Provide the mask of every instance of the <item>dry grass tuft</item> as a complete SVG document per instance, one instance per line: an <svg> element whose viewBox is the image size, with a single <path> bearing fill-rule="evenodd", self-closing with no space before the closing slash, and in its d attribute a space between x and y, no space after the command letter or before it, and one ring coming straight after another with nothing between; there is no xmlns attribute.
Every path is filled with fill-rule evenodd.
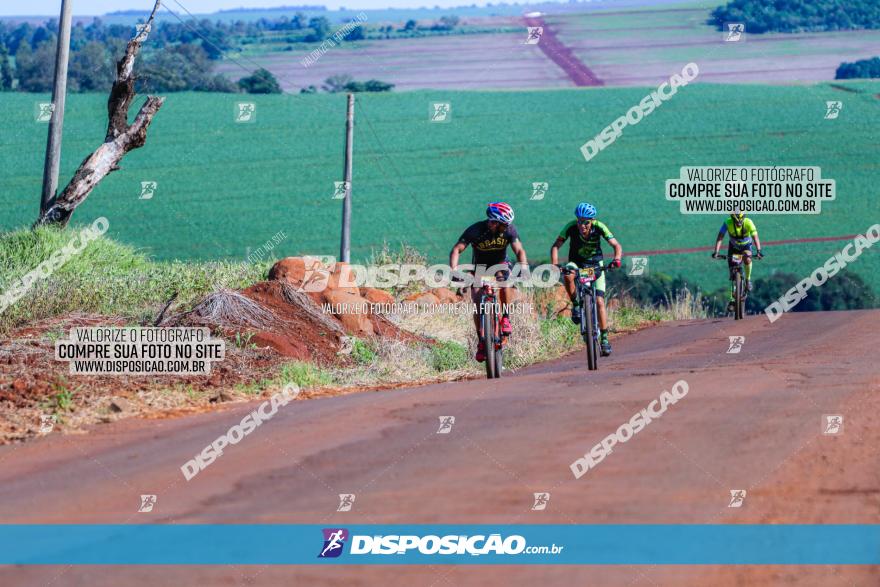
<svg viewBox="0 0 880 587"><path fill-rule="evenodd" d="M175 324L189 324L211 326L222 328L237 327L249 327L264 330L269 329L279 321L275 314L258 303L239 292L223 288L211 293L189 311L174 315L163 321L163 326Z"/></svg>
<svg viewBox="0 0 880 587"><path fill-rule="evenodd" d="M341 335L345 334L344 330L341 325L337 321L326 314L321 309L308 295L286 282L282 282L281 289L283 298L289 303L296 306L330 331L335 332Z"/></svg>

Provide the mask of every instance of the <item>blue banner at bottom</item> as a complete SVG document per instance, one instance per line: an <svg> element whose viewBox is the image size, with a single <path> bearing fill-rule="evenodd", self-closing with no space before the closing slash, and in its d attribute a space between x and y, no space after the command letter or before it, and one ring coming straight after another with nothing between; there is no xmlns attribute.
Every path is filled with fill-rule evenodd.
<svg viewBox="0 0 880 587"><path fill-rule="evenodd" d="M0 564L151 565L275 564L280 565L327 564L440 564L689 565L693 564L880 565L880 525L357 525L339 526L307 525L192 525L0 525Z"/></svg>

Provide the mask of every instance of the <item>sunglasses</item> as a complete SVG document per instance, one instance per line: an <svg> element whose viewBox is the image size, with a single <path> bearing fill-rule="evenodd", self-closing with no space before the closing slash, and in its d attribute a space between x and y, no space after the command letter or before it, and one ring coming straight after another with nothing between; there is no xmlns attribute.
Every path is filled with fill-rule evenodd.
<svg viewBox="0 0 880 587"><path fill-rule="evenodd" d="M593 223L593 220L591 219L578 219L578 224L583 225L588 225Z"/></svg>
<svg viewBox="0 0 880 587"><path fill-rule="evenodd" d="M488 222L491 224L500 225L505 227L510 226L506 223L504 223L497 220L489 220Z"/></svg>

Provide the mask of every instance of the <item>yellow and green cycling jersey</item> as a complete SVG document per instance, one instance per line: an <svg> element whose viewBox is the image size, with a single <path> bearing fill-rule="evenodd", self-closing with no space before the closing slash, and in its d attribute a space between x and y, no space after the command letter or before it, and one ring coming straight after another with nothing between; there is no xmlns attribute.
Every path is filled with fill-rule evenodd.
<svg viewBox="0 0 880 587"><path fill-rule="evenodd" d="M757 230L752 220L747 218L743 222L742 226L738 228L732 218L727 218L720 228L719 236L723 236L726 232L730 237L730 243L738 247L746 247L752 244L752 236L756 234Z"/></svg>
<svg viewBox="0 0 880 587"><path fill-rule="evenodd" d="M557 244L562 245L566 240L570 243L568 255L568 261L582 267L591 262L597 262L604 267L601 243L602 239L610 242L614 237L608 226L598 220L594 220L589 233L586 237L581 235L577 221L572 221L566 224L557 237ZM604 295L606 288L605 274L604 270L594 284L597 295Z"/></svg>
<svg viewBox="0 0 880 587"><path fill-rule="evenodd" d="M602 258L601 239L611 241L615 237L607 226L599 220L594 220L589 233L586 237L582 236L576 220L566 224L557 237L561 244L568 240L570 244L568 256L568 261L582 266L584 263Z"/></svg>

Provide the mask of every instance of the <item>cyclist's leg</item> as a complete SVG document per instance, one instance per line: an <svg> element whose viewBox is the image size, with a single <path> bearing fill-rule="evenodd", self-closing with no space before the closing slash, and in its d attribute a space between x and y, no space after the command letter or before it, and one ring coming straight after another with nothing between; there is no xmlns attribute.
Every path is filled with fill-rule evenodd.
<svg viewBox="0 0 880 587"><path fill-rule="evenodd" d="M479 334L480 326L481 314L479 306L480 300L480 292L479 288L475 287L469 287L472 302L475 306L475 310L473 314L473 318L476 330Z"/></svg>
<svg viewBox="0 0 880 587"><path fill-rule="evenodd" d="M499 296L501 303L506 306L513 298L512 290L516 287L512 284L507 284L507 287L500 287ZM508 269L507 271L500 271L496 272L496 279L501 282L505 282L509 280L510 272ZM506 308L502 307L502 311L503 315L507 315Z"/></svg>
<svg viewBox="0 0 880 587"><path fill-rule="evenodd" d="M599 326L600 330L600 337L599 341L601 349L602 356L609 356L612 350L608 336L607 315L605 300L605 292L606 288L604 271L595 284L596 292L596 300Z"/></svg>
<svg viewBox="0 0 880 587"><path fill-rule="evenodd" d="M605 301L606 280L604 270L595 283L597 310L598 308L598 320L601 332L604 333L607 331L607 315Z"/></svg>
<svg viewBox="0 0 880 587"><path fill-rule="evenodd" d="M741 252L744 256L744 272L746 281L751 281L752 267L752 246L750 243L748 246L743 248Z"/></svg>
<svg viewBox="0 0 880 587"><path fill-rule="evenodd" d="M728 242L728 253L727 251L729 274L730 285L729 294L729 300L730 304L733 304L735 297L735 285L733 267L731 256L737 253L732 241Z"/></svg>
<svg viewBox="0 0 880 587"><path fill-rule="evenodd" d="M571 273L563 275L563 283L565 290L573 304L576 302L576 297L575 278L574 274Z"/></svg>
<svg viewBox="0 0 880 587"><path fill-rule="evenodd" d="M513 290L515 286L511 283L506 287L500 287L499 296L501 307L501 329L503 334L511 334L511 326L509 318L509 306L513 299L514 295ZM505 282L509 280L510 270L496 272L496 277L500 282Z"/></svg>
<svg viewBox="0 0 880 587"><path fill-rule="evenodd" d="M481 295L480 289L476 287L471 287L471 299L475 307L475 310L473 314L474 325L478 337L477 350L475 356L475 360L481 362L485 361L485 348L483 342L480 338L481 325L482 315L481 308L479 307Z"/></svg>
<svg viewBox="0 0 880 587"><path fill-rule="evenodd" d="M563 286L572 304L571 313L571 321L578 325L580 321L580 308L576 292L575 275L570 273L563 275Z"/></svg>

